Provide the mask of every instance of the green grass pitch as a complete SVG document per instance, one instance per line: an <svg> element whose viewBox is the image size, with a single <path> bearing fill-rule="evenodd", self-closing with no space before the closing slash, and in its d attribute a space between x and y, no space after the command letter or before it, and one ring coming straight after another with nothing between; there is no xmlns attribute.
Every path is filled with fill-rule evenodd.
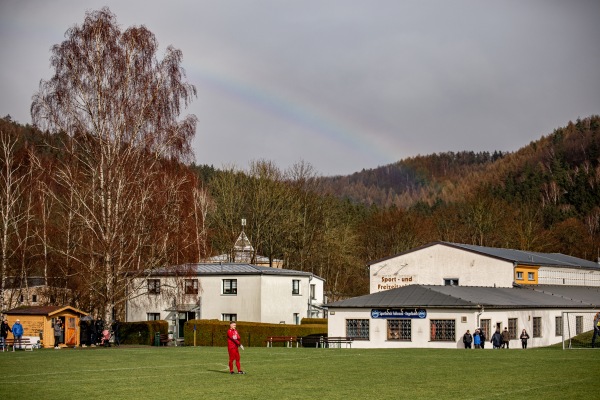
<svg viewBox="0 0 600 400"><path fill-rule="evenodd" d="M368 349L249 348L241 352L242 368L247 371L247 375L229 375L227 349L222 347L122 347L103 348L21 351L0 353L0 399L224 399L439 399L586 399L598 397L600 369L600 353L596 350L566 350L551 348L522 350Z"/></svg>

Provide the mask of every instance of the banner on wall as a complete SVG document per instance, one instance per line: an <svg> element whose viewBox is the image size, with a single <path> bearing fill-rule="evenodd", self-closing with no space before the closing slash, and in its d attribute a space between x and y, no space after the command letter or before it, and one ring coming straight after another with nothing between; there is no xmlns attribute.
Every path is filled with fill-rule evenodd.
<svg viewBox="0 0 600 400"><path fill-rule="evenodd" d="M402 318L425 319L427 315L426 309L371 309L371 318L376 319Z"/></svg>

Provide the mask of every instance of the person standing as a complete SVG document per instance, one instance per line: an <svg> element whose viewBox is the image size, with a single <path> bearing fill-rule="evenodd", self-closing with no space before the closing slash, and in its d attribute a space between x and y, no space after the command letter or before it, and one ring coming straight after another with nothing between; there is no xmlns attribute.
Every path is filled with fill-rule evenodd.
<svg viewBox="0 0 600 400"><path fill-rule="evenodd" d="M498 328L492 336L491 341L492 344L494 349L498 349L501 347L502 343L502 335L499 330Z"/></svg>
<svg viewBox="0 0 600 400"><path fill-rule="evenodd" d="M13 336L15 340L13 346L13 350L15 349L17 340L19 344L19 348L22 348L22 343L23 327L21 324L19 319L18 318L12 328L12 330Z"/></svg>
<svg viewBox="0 0 600 400"><path fill-rule="evenodd" d="M59 344L62 331L61 326L61 321L60 319L56 319L53 329L54 335L54 349L60 349Z"/></svg>
<svg viewBox="0 0 600 400"><path fill-rule="evenodd" d="M477 349L481 348L481 340L480 333L479 329L476 329L473 334L473 342L475 349Z"/></svg>
<svg viewBox="0 0 600 400"><path fill-rule="evenodd" d="M510 334L506 327L505 326L504 330L501 335L502 337L502 348L510 349L509 348Z"/></svg>
<svg viewBox="0 0 600 400"><path fill-rule="evenodd" d="M468 329L465 334L463 336L463 341L465 349L471 349L472 347L473 337Z"/></svg>
<svg viewBox="0 0 600 400"><path fill-rule="evenodd" d="M236 328L236 323L231 321L229 329L227 333L228 344L229 362L229 368L230 374L234 374L233 366L233 362L235 361L238 373L239 374L245 374L245 372L241 370L239 348L244 349L244 348L240 341L240 336Z"/></svg>
<svg viewBox="0 0 600 400"><path fill-rule="evenodd" d="M522 344L522 348L525 349L527 348L527 342L530 337L527 332L526 329L523 329L521 334L520 337Z"/></svg>
<svg viewBox="0 0 600 400"><path fill-rule="evenodd" d="M596 339L600 334L600 312L597 312L594 318L593 325L594 332L593 330L592 342L591 344L593 349L595 346Z"/></svg>
<svg viewBox="0 0 600 400"><path fill-rule="evenodd" d="M480 343L481 349L483 349L485 348L485 344L486 338L485 334L482 328L480 328L478 329L480 338Z"/></svg>
<svg viewBox="0 0 600 400"><path fill-rule="evenodd" d="M7 344L6 340L8 336L8 332L12 332L12 330L9 325L6 318L4 318L1 323L0 328L0 346L2 347L2 351L8 350L7 347L6 342Z"/></svg>

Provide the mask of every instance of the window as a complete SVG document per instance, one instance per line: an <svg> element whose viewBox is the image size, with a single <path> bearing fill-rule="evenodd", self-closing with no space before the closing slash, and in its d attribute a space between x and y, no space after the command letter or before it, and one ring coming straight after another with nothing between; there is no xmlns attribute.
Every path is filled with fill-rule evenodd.
<svg viewBox="0 0 600 400"><path fill-rule="evenodd" d="M37 302L37 296L38 295L34 294L32 296L32 302L35 303Z"/></svg>
<svg viewBox="0 0 600 400"><path fill-rule="evenodd" d="M517 272L516 273L516 279L519 280L523 280L523 272L519 271Z"/></svg>
<svg viewBox="0 0 600 400"><path fill-rule="evenodd" d="M300 325L300 315L299 313L295 313L294 312L293 317L294 324L299 325Z"/></svg>
<svg viewBox="0 0 600 400"><path fill-rule="evenodd" d="M480 326L485 336L488 340L491 339L490 334L491 324L491 320L489 319L481 319L480 323L481 325Z"/></svg>
<svg viewBox="0 0 600 400"><path fill-rule="evenodd" d="M196 279L186 279L185 282L185 294L198 294L198 280Z"/></svg>
<svg viewBox="0 0 600 400"><path fill-rule="evenodd" d="M223 279L223 294L236 295L237 293L237 279Z"/></svg>
<svg viewBox="0 0 600 400"><path fill-rule="evenodd" d="M444 279L444 285L447 286L458 286L459 284L459 279L457 278L447 278L449 279Z"/></svg>
<svg viewBox="0 0 600 400"><path fill-rule="evenodd" d="M575 325L577 335L581 334L583 331L583 316L576 316L576 327Z"/></svg>
<svg viewBox="0 0 600 400"><path fill-rule="evenodd" d="M314 300L316 299L316 286L315 284L311 284L310 287L310 298Z"/></svg>
<svg viewBox="0 0 600 400"><path fill-rule="evenodd" d="M555 336L562 336L563 330L562 316L559 316L555 317Z"/></svg>
<svg viewBox="0 0 600 400"><path fill-rule="evenodd" d="M148 279L148 293L151 294L160 294L160 280L158 279Z"/></svg>
<svg viewBox="0 0 600 400"><path fill-rule="evenodd" d="M387 320L387 340L407 341L411 341L412 320L408 319L401 319L399 320L395 319Z"/></svg>
<svg viewBox="0 0 600 400"><path fill-rule="evenodd" d="M150 321L155 321L160 320L160 313L147 313L147 320Z"/></svg>
<svg viewBox="0 0 600 400"><path fill-rule="evenodd" d="M541 321L541 317L533 317L533 337L541 337L542 326Z"/></svg>
<svg viewBox="0 0 600 400"><path fill-rule="evenodd" d="M292 294L295 295L299 295L300 293L300 280L292 280Z"/></svg>
<svg viewBox="0 0 600 400"><path fill-rule="evenodd" d="M369 340L369 319L347 319L346 322L346 336L352 338L356 340Z"/></svg>
<svg viewBox="0 0 600 400"><path fill-rule="evenodd" d="M534 281L534 272L528 272L528 281Z"/></svg>
<svg viewBox="0 0 600 400"><path fill-rule="evenodd" d="M24 301L25 300L23 295L19 295L18 297L18 301L19 303L23 303Z"/></svg>
<svg viewBox="0 0 600 400"><path fill-rule="evenodd" d="M229 322L237 321L237 314L222 314L222 320L225 321L231 321Z"/></svg>
<svg viewBox="0 0 600 400"><path fill-rule="evenodd" d="M517 339L517 326L518 320L515 318L509 318L508 321L508 327L509 335L510 339Z"/></svg>
<svg viewBox="0 0 600 400"><path fill-rule="evenodd" d="M431 320L430 322L431 336L430 341L455 341L455 320Z"/></svg>

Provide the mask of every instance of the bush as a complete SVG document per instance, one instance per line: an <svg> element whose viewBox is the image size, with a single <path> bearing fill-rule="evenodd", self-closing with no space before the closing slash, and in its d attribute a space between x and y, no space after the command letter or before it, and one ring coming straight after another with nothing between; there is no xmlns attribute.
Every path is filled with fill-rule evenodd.
<svg viewBox="0 0 600 400"><path fill-rule="evenodd" d="M236 321L242 344L249 347L251 346L258 347L265 346L266 339L270 336L285 336L298 337L327 332L327 325L319 324L307 324L297 325L275 324ZM191 320L185 323L184 332L185 346L194 345L194 325L196 328L196 346L227 346L227 331L229 328L229 322L225 321L211 320Z"/></svg>
<svg viewBox="0 0 600 400"><path fill-rule="evenodd" d="M308 325L312 325L316 324L323 325L327 326L328 322L329 321L325 318L304 318L301 320L301 324L303 325L308 324Z"/></svg>

